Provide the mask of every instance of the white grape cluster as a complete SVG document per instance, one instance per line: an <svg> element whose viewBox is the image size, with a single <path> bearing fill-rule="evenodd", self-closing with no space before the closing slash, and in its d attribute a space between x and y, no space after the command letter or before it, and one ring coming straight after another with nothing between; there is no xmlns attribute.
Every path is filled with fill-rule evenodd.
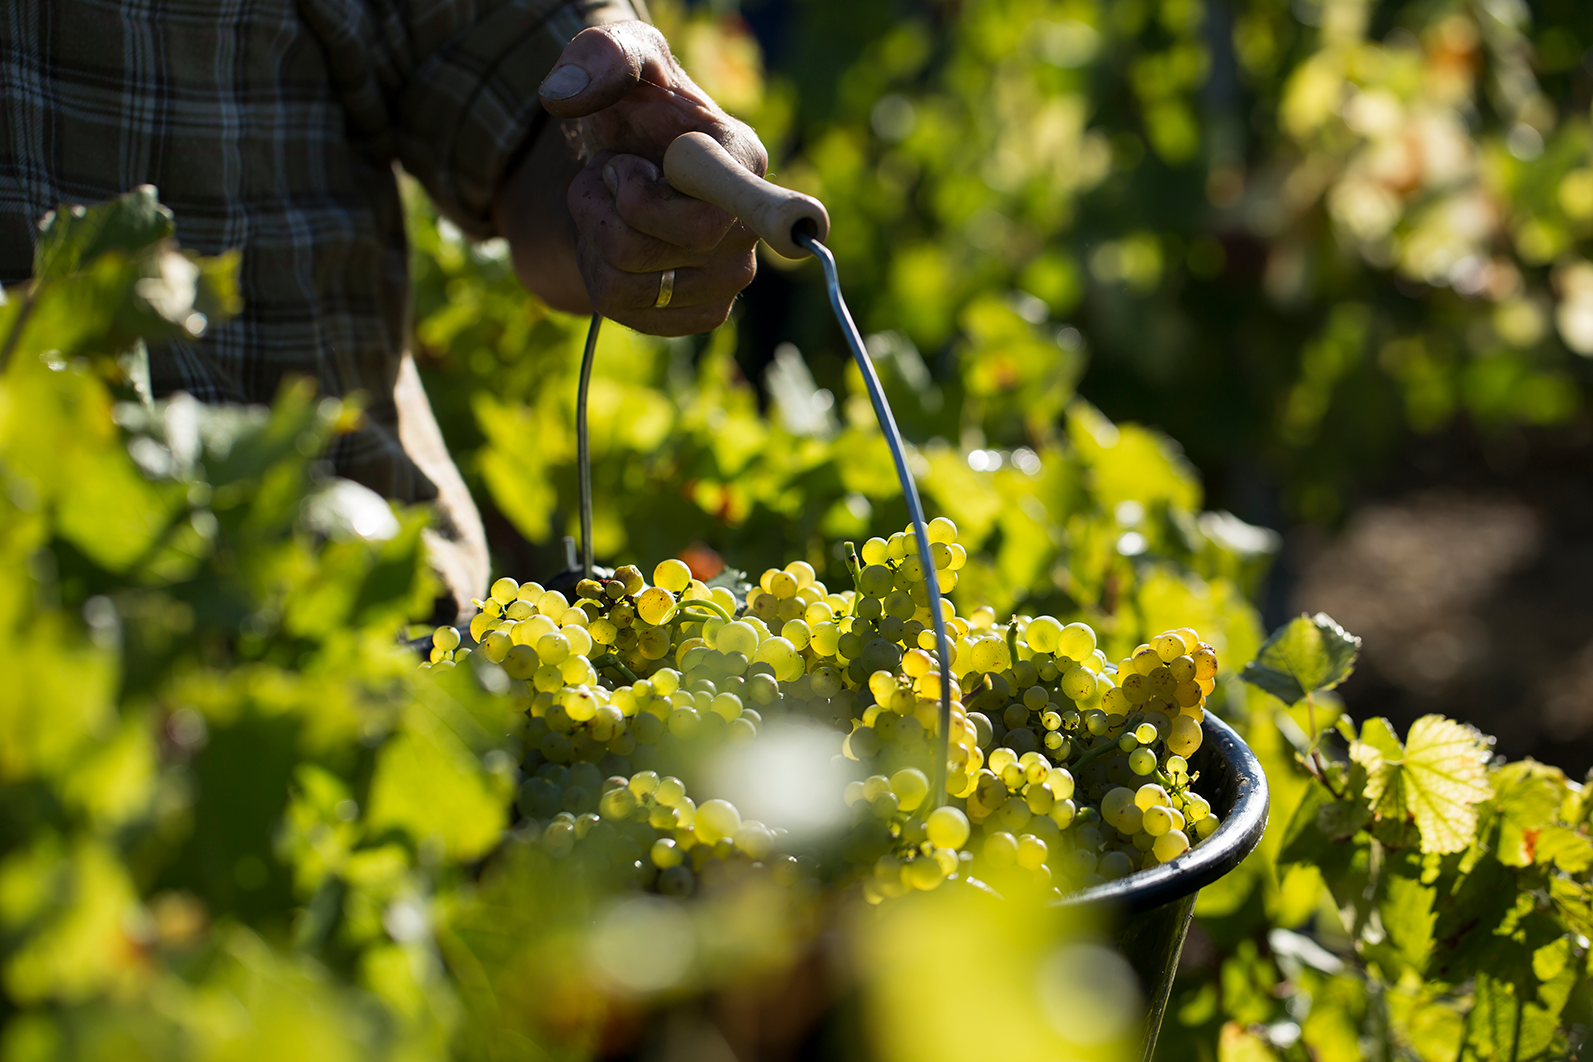
<svg viewBox="0 0 1593 1062"><path fill-rule="evenodd" d="M939 669L925 569L914 535L869 539L851 565L853 588L831 592L804 561L765 571L741 607L728 589L707 587L678 559L658 564L650 586L634 566L578 585L576 602L536 584L499 579L470 626L480 654L504 668L515 704L527 712L528 770L518 804L549 850L563 856L591 838L619 872L668 896L690 894L701 878L760 870L791 878L814 874L857 882L870 903L952 880L976 880L1003 890L1034 888L1058 895L1175 859L1219 825L1189 769L1218 667L1216 653L1190 629L1164 632L1113 665L1089 625L1021 615L1000 623L988 607L962 617L942 598L952 666L949 677ZM852 830L827 864L792 856L784 830L748 819L723 798L696 803L681 778L719 743L756 741L767 720L790 715L835 728L837 752L867 776L845 786ZM931 559L943 590L952 589L967 558L951 521L940 517L929 525ZM428 668L452 668L469 652L454 628L438 628ZM933 783L940 744L940 696L952 697L944 804Z"/></svg>

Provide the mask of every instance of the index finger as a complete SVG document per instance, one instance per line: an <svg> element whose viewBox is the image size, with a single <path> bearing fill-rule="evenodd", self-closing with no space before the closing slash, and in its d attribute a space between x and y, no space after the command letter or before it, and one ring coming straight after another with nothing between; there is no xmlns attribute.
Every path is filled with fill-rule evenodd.
<svg viewBox="0 0 1593 1062"><path fill-rule="evenodd" d="M719 246L737 223L735 216L717 206L681 193L670 186L656 165L645 159L632 155L616 155L605 164L605 179L614 195L616 213L631 228L661 241L693 251L704 252Z"/></svg>

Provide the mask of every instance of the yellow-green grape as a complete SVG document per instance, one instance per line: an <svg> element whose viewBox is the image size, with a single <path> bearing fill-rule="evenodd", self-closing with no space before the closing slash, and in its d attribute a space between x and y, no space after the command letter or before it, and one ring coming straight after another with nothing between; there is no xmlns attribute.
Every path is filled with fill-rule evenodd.
<svg viewBox="0 0 1593 1062"><path fill-rule="evenodd" d="M646 590L636 598L636 614L645 624L656 625L662 623L675 607L675 599L669 591L655 586Z"/></svg>
<svg viewBox="0 0 1593 1062"><path fill-rule="evenodd" d="M930 521L926 528L928 540L933 543L943 543L950 544L957 540L958 530L954 522L949 517L941 516Z"/></svg>
<svg viewBox="0 0 1593 1062"><path fill-rule="evenodd" d="M1044 840L1032 834L1025 834L1019 839L1016 854L1017 864L1032 871L1038 870L1044 864L1049 852L1048 846Z"/></svg>
<svg viewBox="0 0 1593 1062"><path fill-rule="evenodd" d="M660 562L656 565L653 574L653 586L675 593L683 592L691 585L692 577L689 566L681 560L672 558Z"/></svg>
<svg viewBox="0 0 1593 1062"><path fill-rule="evenodd" d="M1152 745L1157 739L1157 727L1150 722L1142 722L1133 731L1136 738L1141 745Z"/></svg>
<svg viewBox="0 0 1593 1062"><path fill-rule="evenodd" d="M496 618L485 611L481 611L471 618L469 626L469 631L472 638L479 643L486 633L491 630L496 622Z"/></svg>
<svg viewBox="0 0 1593 1062"><path fill-rule="evenodd" d="M1060 729L1063 723L1062 716L1057 712L1048 710L1041 714L1041 723L1047 731L1056 731ZM1055 736L1060 738L1060 734Z"/></svg>
<svg viewBox="0 0 1593 1062"><path fill-rule="evenodd" d="M906 865L902 872L904 880L914 888L923 891L929 891L939 886L947 875L943 866L936 857L921 856Z"/></svg>
<svg viewBox="0 0 1593 1062"><path fill-rule="evenodd" d="M674 867L680 866L684 859L684 853L675 840L669 837L661 837L654 842L650 850L650 858L654 866L662 870Z"/></svg>
<svg viewBox="0 0 1593 1062"><path fill-rule="evenodd" d="M751 655L751 660L755 663L767 664L774 669L776 679L783 681L794 681L802 675L804 670L804 662L795 645L791 640L781 636L773 636L762 641Z"/></svg>
<svg viewBox="0 0 1593 1062"><path fill-rule="evenodd" d="M540 638L559 629L557 625L548 617L538 615L516 623L510 630L511 640L516 644L535 646Z"/></svg>
<svg viewBox="0 0 1593 1062"><path fill-rule="evenodd" d="M816 573L812 565L805 561L798 560L788 563L784 569L793 576L797 581L799 588L806 587L815 582L816 578Z"/></svg>
<svg viewBox="0 0 1593 1062"><path fill-rule="evenodd" d="M1114 850L1100 857L1096 872L1108 880L1114 880L1127 876L1134 869L1132 861L1126 853Z"/></svg>
<svg viewBox="0 0 1593 1062"><path fill-rule="evenodd" d="M1136 670L1131 670L1126 673L1120 671L1118 688L1130 704L1135 706L1145 704L1151 697L1150 687L1145 677Z"/></svg>
<svg viewBox="0 0 1593 1062"><path fill-rule="evenodd" d="M1191 823L1197 824L1209 816L1211 811L1209 802L1198 793L1188 792L1185 798L1185 808L1188 819Z"/></svg>
<svg viewBox="0 0 1593 1062"><path fill-rule="evenodd" d="M777 601L786 601L795 597L798 587L796 578L790 573L784 570L772 569L766 573L768 585L764 588L774 596Z"/></svg>
<svg viewBox="0 0 1593 1062"><path fill-rule="evenodd" d="M783 624L779 635L790 642L795 650L800 650L806 648L811 640L811 629L808 623L802 619L793 619Z"/></svg>
<svg viewBox="0 0 1593 1062"><path fill-rule="evenodd" d="M1156 755L1150 748L1138 748L1129 754L1128 760L1130 768L1136 775L1145 776L1149 775L1156 769Z"/></svg>
<svg viewBox="0 0 1593 1062"><path fill-rule="evenodd" d="M968 819L963 811L951 805L943 805L930 813L926 820L926 835L928 840L938 848L960 850L967 842L971 829Z"/></svg>
<svg viewBox="0 0 1593 1062"><path fill-rule="evenodd" d="M1011 666L1010 655L1005 641L999 637L980 638L974 643L971 652L974 670L984 672L1001 671Z"/></svg>
<svg viewBox="0 0 1593 1062"><path fill-rule="evenodd" d="M801 617L810 626L820 623L833 621L836 614L834 608L825 600L817 600L808 604ZM863 618L877 619L879 614L871 617L866 616Z"/></svg>
<svg viewBox="0 0 1593 1062"><path fill-rule="evenodd" d="M1167 790L1157 783L1145 783L1133 792L1133 802L1143 810L1148 809L1153 806L1170 806L1171 798Z"/></svg>
<svg viewBox="0 0 1593 1062"><path fill-rule="evenodd" d="M1217 830L1220 822L1216 814L1208 814L1194 823L1193 826L1198 839L1204 840Z"/></svg>
<svg viewBox="0 0 1593 1062"><path fill-rule="evenodd" d="M1168 774L1175 777L1188 774L1188 764L1185 757L1177 755L1173 755L1168 757L1165 763L1165 768Z"/></svg>
<svg viewBox="0 0 1593 1062"><path fill-rule="evenodd" d="M775 838L772 831L761 823L749 820L742 822L731 834L735 847L754 860L762 860L768 857L773 850Z"/></svg>
<svg viewBox="0 0 1593 1062"><path fill-rule="evenodd" d="M1075 622L1064 626L1059 635L1057 644L1053 651L1057 654L1080 662L1095 653L1097 641L1095 631L1085 623Z"/></svg>
<svg viewBox="0 0 1593 1062"><path fill-rule="evenodd" d="M1110 727L1107 714L1097 709L1092 709L1083 713L1083 721L1088 732L1093 736L1102 736L1106 734Z"/></svg>
<svg viewBox="0 0 1593 1062"><path fill-rule="evenodd" d="M982 851L984 859L993 866L998 868L1012 866L1016 861L1018 846L1017 838L1011 833L1005 830L987 835Z"/></svg>
<svg viewBox="0 0 1593 1062"><path fill-rule="evenodd" d="M921 805L929 793L929 782L924 772L916 768L909 767L900 770L891 776L890 781L891 790L898 798L900 811L913 811Z"/></svg>
<svg viewBox="0 0 1593 1062"><path fill-rule="evenodd" d="M1218 662L1215 652L1208 646L1201 646L1191 654L1196 667L1195 677L1197 681L1207 681L1215 678L1218 671Z"/></svg>
<svg viewBox="0 0 1593 1062"><path fill-rule="evenodd" d="M1038 653L1055 654L1063 628L1061 623L1053 617L1043 615L1037 617L1029 623L1025 633L1026 640L1031 648Z"/></svg>
<svg viewBox="0 0 1593 1062"><path fill-rule="evenodd" d="M853 780L846 785L843 791L843 801L849 808L861 801L865 800L865 784L859 780Z"/></svg>
<svg viewBox="0 0 1593 1062"><path fill-rule="evenodd" d="M1159 837L1174 828L1173 811L1160 805L1154 805L1143 812L1142 829L1153 837Z"/></svg>
<svg viewBox="0 0 1593 1062"><path fill-rule="evenodd" d="M535 650L531 646L515 645L510 648L500 663L510 678L522 680L530 679L538 669L540 662Z"/></svg>
<svg viewBox="0 0 1593 1062"><path fill-rule="evenodd" d="M897 686L896 676L893 672L884 670L877 670L870 675L867 681L868 688L873 695L877 704L888 706L896 692Z"/></svg>
<svg viewBox="0 0 1593 1062"><path fill-rule="evenodd" d="M1128 836L1141 831L1144 811L1132 802L1122 808L1115 819L1107 820L1122 833Z"/></svg>
<svg viewBox="0 0 1593 1062"><path fill-rule="evenodd" d="M480 640L480 647L483 654L487 659L495 663L502 663L513 646L510 636L499 630L494 630L486 633Z"/></svg>
<svg viewBox="0 0 1593 1062"><path fill-rule="evenodd" d="M1170 753L1188 758L1200 747L1202 739L1201 725L1188 715L1180 715L1171 721L1166 742L1166 746Z"/></svg>
<svg viewBox="0 0 1593 1062"><path fill-rule="evenodd" d="M563 593L549 590L542 594L535 602L537 609L541 614L557 620L569 609L570 603Z"/></svg>
<svg viewBox="0 0 1593 1062"><path fill-rule="evenodd" d="M1028 825L1034 814L1022 796L1012 795L996 810L996 816L1002 826L1012 829L1021 829Z"/></svg>
<svg viewBox="0 0 1593 1062"><path fill-rule="evenodd" d="M654 792L655 803L668 807L675 807L686 795L686 790L684 784L680 779L673 776L663 776L659 780Z"/></svg>
<svg viewBox="0 0 1593 1062"><path fill-rule="evenodd" d="M700 723L700 715L695 708L683 706L674 708L670 713L667 721L667 725L670 733L677 737L685 737L695 732Z"/></svg>
<svg viewBox="0 0 1593 1062"><path fill-rule="evenodd" d="M1094 673L1081 666L1072 667L1062 676L1060 687L1063 694L1073 701L1085 700L1096 691L1096 678Z"/></svg>
<svg viewBox="0 0 1593 1062"><path fill-rule="evenodd" d="M864 564L884 564L889 558L888 543L884 538L872 537L864 542L860 550L860 558Z"/></svg>
<svg viewBox="0 0 1593 1062"><path fill-rule="evenodd" d="M714 844L722 838L732 837L742 824L740 813L732 803L721 799L714 799L703 802L697 809L693 830L698 840L706 844Z"/></svg>
<svg viewBox="0 0 1593 1062"><path fill-rule="evenodd" d="M490 590L490 596L501 606L506 606L517 599L519 585L516 580L508 577L502 577L493 583Z"/></svg>
<svg viewBox="0 0 1593 1062"><path fill-rule="evenodd" d="M617 786L604 793L599 802L599 810L604 818L625 819L638 805L635 797L626 786Z"/></svg>
<svg viewBox="0 0 1593 1062"><path fill-rule="evenodd" d="M1053 805L1050 815L1051 820L1061 829L1065 829L1072 825L1077 813L1077 807L1072 799L1057 799Z"/></svg>
<svg viewBox="0 0 1593 1062"><path fill-rule="evenodd" d="M1036 816L1048 816L1055 805L1055 796L1045 783L1031 783L1025 789L1023 795L1027 806L1032 814Z"/></svg>
<svg viewBox="0 0 1593 1062"><path fill-rule="evenodd" d="M808 645L812 645L812 650L820 656L835 656L836 646L840 645L841 639L841 628L832 623L818 623L812 625L812 633L809 637Z"/></svg>
<svg viewBox="0 0 1593 1062"><path fill-rule="evenodd" d="M725 692L714 696L709 709L724 719L728 722L737 719L743 711L743 704L740 698L733 693Z"/></svg>
<svg viewBox="0 0 1593 1062"><path fill-rule="evenodd" d="M451 651L438 646L433 646L429 655L429 662L433 664L444 662L451 662L452 658Z"/></svg>
<svg viewBox="0 0 1593 1062"><path fill-rule="evenodd" d="M504 609L504 617L509 620L518 621L528 619L537 614L536 610L531 602L517 599Z"/></svg>
<svg viewBox="0 0 1593 1062"><path fill-rule="evenodd" d="M1175 632L1168 632L1159 635L1151 640L1151 645L1162 663L1169 663L1176 658L1185 654L1186 650L1182 637Z"/></svg>
<svg viewBox="0 0 1593 1062"><path fill-rule="evenodd" d="M542 636L536 643L536 652L543 663L554 665L561 663L570 656L571 650L569 640L562 633L555 631Z"/></svg>
<svg viewBox="0 0 1593 1062"><path fill-rule="evenodd" d="M655 770L644 770L633 774L627 783L633 794L639 799L657 792L661 779Z"/></svg>
<svg viewBox="0 0 1593 1062"><path fill-rule="evenodd" d="M1151 850L1157 860L1164 863L1168 862L1187 851L1190 846L1189 838L1182 830L1172 829L1156 838Z"/></svg>
<svg viewBox="0 0 1593 1062"><path fill-rule="evenodd" d="M591 656L594 644L593 640L587 628L581 625L569 624L562 628L560 632L568 641L571 655Z"/></svg>
<svg viewBox="0 0 1593 1062"><path fill-rule="evenodd" d="M1109 790L1102 798L1100 804L1100 812L1103 819L1110 823L1114 820L1122 809L1127 806L1135 803L1135 791L1126 787L1119 786Z"/></svg>
<svg viewBox="0 0 1593 1062"><path fill-rule="evenodd" d="M893 590L894 572L885 564L872 564L863 568L859 576L859 585L865 595L876 598L882 598Z"/></svg>
<svg viewBox="0 0 1593 1062"><path fill-rule="evenodd" d="M583 722L594 719L598 704L592 693L588 690L580 688L570 688L562 692L558 701L572 721Z"/></svg>
<svg viewBox="0 0 1593 1062"><path fill-rule="evenodd" d="M457 628L450 626L440 626L433 631L433 646L449 651L456 649L461 643L461 635Z"/></svg>
<svg viewBox="0 0 1593 1062"><path fill-rule="evenodd" d="M725 625L718 631L715 641L715 647L725 653L739 652L752 659L758 647L760 639L758 630L745 618Z"/></svg>
<svg viewBox="0 0 1593 1062"><path fill-rule="evenodd" d="M661 660L669 653L671 637L670 630L666 627L651 627L640 632L637 637L637 651L648 660Z"/></svg>

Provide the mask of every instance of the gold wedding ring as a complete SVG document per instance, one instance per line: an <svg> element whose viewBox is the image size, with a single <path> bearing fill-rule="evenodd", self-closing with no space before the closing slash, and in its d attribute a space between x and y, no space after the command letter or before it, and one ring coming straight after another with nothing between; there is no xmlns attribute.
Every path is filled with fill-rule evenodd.
<svg viewBox="0 0 1593 1062"><path fill-rule="evenodd" d="M673 295L676 271L672 268L662 271L658 294L655 300L655 308L663 309L669 305Z"/></svg>

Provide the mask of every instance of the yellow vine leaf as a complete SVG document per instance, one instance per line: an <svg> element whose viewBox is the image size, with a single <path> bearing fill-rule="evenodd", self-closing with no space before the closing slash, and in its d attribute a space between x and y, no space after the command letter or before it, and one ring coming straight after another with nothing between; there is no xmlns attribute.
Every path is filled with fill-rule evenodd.
<svg viewBox="0 0 1593 1062"><path fill-rule="evenodd" d="M1402 820L1408 815L1414 817L1424 853L1446 854L1464 850L1474 838L1478 819L1476 805L1493 795L1486 773L1487 748L1483 738L1475 729L1438 715L1426 715L1412 724L1403 747L1387 732L1353 743L1350 756L1367 770L1366 801L1377 818Z"/></svg>

